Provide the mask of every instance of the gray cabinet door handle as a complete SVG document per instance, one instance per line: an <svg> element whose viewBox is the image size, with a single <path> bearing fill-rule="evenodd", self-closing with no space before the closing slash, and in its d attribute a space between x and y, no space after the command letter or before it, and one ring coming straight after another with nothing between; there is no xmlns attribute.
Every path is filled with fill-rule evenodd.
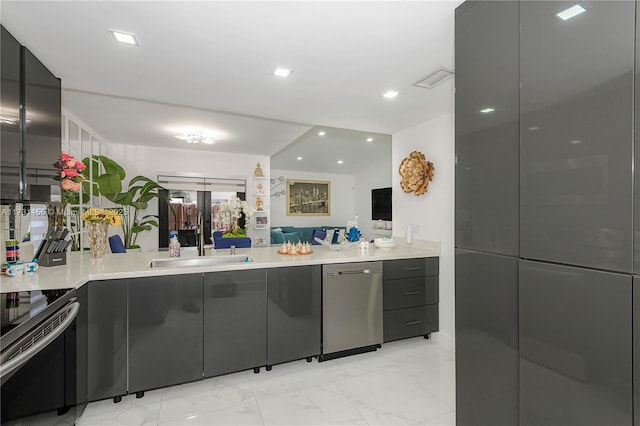
<svg viewBox="0 0 640 426"><path fill-rule="evenodd" d="M406 324L407 326L412 325L416 325L421 324L422 321L418 320L414 321L412 321L406 322Z"/></svg>
<svg viewBox="0 0 640 426"><path fill-rule="evenodd" d="M410 292L404 292L405 295L417 295L422 293L419 291L412 291Z"/></svg>
<svg viewBox="0 0 640 426"><path fill-rule="evenodd" d="M413 271L420 270L423 268L421 267L405 267L404 270L407 271Z"/></svg>

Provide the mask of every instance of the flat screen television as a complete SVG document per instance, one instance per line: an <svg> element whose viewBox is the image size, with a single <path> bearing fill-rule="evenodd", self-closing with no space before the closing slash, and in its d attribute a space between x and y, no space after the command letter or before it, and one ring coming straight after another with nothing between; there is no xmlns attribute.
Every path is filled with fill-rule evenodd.
<svg viewBox="0 0 640 426"><path fill-rule="evenodd" d="M392 221L392 188L390 187L384 188L372 189L372 194L371 198L372 202L372 220L379 220Z"/></svg>

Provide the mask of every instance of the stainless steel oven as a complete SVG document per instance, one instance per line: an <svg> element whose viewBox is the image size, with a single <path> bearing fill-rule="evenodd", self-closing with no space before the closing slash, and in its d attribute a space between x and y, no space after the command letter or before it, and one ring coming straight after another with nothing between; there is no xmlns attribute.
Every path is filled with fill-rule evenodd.
<svg viewBox="0 0 640 426"><path fill-rule="evenodd" d="M1 335L0 340L1 424L74 424L84 409L84 395L80 395L81 383L86 377L79 372L77 329L76 318L80 308L75 289L49 290L0 293L0 315Z"/></svg>

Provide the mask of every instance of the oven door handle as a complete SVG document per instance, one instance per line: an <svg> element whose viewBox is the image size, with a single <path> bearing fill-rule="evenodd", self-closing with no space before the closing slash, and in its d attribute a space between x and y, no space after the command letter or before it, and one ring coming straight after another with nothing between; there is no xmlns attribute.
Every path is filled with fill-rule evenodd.
<svg viewBox="0 0 640 426"><path fill-rule="evenodd" d="M0 378L3 378L22 366L58 337L70 326L77 316L80 306L79 302L74 302L67 305L50 317L42 324L26 336L17 342L2 354L2 358L11 358L7 361L0 364Z"/></svg>

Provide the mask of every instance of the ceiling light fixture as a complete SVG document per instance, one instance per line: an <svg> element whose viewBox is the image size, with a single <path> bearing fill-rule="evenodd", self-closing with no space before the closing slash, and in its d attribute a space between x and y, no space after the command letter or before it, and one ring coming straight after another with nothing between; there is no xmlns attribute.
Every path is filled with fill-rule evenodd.
<svg viewBox="0 0 640 426"><path fill-rule="evenodd" d="M440 68L421 80L413 84L416 86L429 89L433 88L449 79L454 76L454 70L444 67Z"/></svg>
<svg viewBox="0 0 640 426"><path fill-rule="evenodd" d="M326 134L325 131L321 131L319 132L318 133L319 136L324 136Z"/></svg>
<svg viewBox="0 0 640 426"><path fill-rule="evenodd" d="M485 108L479 111L482 112L480 113L487 114L495 111L495 109L491 107L486 107L488 108Z"/></svg>
<svg viewBox="0 0 640 426"><path fill-rule="evenodd" d="M577 4L573 6L556 14L557 17L564 21L566 21L585 12L586 12L586 8L579 4Z"/></svg>
<svg viewBox="0 0 640 426"><path fill-rule="evenodd" d="M191 133L186 135L175 135L174 137L178 139L186 141L187 143L191 143L195 144L199 143L208 144L214 144L216 140L214 137L204 135L200 133Z"/></svg>
<svg viewBox="0 0 640 426"><path fill-rule="evenodd" d="M370 137L366 139L367 142L371 142L374 140L372 139L374 138Z"/></svg>
<svg viewBox="0 0 640 426"><path fill-rule="evenodd" d="M297 157L296 159L299 161L303 159L303 157Z"/></svg>
<svg viewBox="0 0 640 426"><path fill-rule="evenodd" d="M337 162L338 164L342 164L345 162L342 160L338 160Z"/></svg>
<svg viewBox="0 0 640 426"><path fill-rule="evenodd" d="M139 44L136 35L133 33L122 32L120 31L110 29L109 31L111 32L117 42L123 43L126 44L138 46Z"/></svg>
<svg viewBox="0 0 640 426"><path fill-rule="evenodd" d="M289 76L291 72L291 70L283 68L276 68L275 72L274 70L274 75L285 78Z"/></svg>
<svg viewBox="0 0 640 426"><path fill-rule="evenodd" d="M382 95L384 98L391 99L397 96L399 92L390 90L391 91L388 91Z"/></svg>

